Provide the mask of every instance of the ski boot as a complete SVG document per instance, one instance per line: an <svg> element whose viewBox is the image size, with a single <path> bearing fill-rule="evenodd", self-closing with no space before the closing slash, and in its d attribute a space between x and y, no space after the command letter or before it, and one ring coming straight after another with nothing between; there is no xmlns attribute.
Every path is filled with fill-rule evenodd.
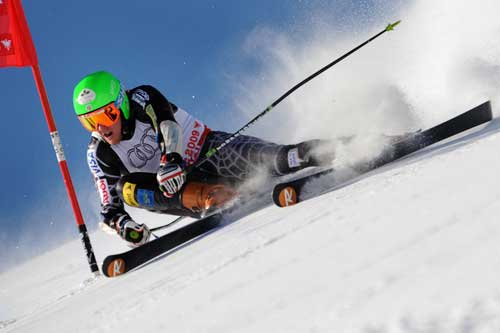
<svg viewBox="0 0 500 333"><path fill-rule="evenodd" d="M318 139L314 140L310 140L302 142L296 145L288 146L290 147L287 151L287 166L288 172L294 172L307 167L313 167L330 166L335 158L334 147L334 142L327 140L321 140Z"/></svg>

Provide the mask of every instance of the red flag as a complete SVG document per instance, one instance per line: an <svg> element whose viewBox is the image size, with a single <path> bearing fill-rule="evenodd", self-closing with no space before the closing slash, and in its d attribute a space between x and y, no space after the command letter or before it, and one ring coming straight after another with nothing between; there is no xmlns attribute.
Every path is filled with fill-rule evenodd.
<svg viewBox="0 0 500 333"><path fill-rule="evenodd" d="M55 150L64 181L73 210L89 264L92 272L97 276L99 272L96 259L89 239L87 230L78 202L71 178L64 154L63 146L52 115L47 95L38 63L35 50L20 0L0 0L0 67L4 67L15 66L19 67L26 66L31 66L40 97L42 106L44 111L53 145Z"/></svg>
<svg viewBox="0 0 500 333"><path fill-rule="evenodd" d="M19 67L26 66L34 66L37 62L36 52L20 0L0 0L0 67L4 67L15 66Z"/></svg>

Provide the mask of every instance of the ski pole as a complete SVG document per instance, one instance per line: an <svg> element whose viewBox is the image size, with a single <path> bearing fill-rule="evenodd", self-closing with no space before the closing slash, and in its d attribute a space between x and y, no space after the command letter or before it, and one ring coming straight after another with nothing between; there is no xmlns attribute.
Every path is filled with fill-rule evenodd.
<svg viewBox="0 0 500 333"><path fill-rule="evenodd" d="M236 138L259 119L268 113L286 98L300 87L349 56L374 40L386 32L394 30L394 28L402 21L398 21L387 25L385 29L375 35L356 47L330 63L309 76L291 88L276 100L263 111L256 116L234 133L218 146L211 149L197 162L186 169L185 174L189 173L193 170L198 167Z"/></svg>
<svg viewBox="0 0 500 333"><path fill-rule="evenodd" d="M180 216L175 219L163 225L156 227L150 229L151 232L157 231L168 227L178 222L179 222L185 218L187 217L185 216Z"/></svg>
<svg viewBox="0 0 500 333"><path fill-rule="evenodd" d="M166 228L179 222L185 218L187 217L185 216L180 216L175 219L163 225L149 229L151 233L155 239L159 238L160 237L153 232L158 231Z"/></svg>

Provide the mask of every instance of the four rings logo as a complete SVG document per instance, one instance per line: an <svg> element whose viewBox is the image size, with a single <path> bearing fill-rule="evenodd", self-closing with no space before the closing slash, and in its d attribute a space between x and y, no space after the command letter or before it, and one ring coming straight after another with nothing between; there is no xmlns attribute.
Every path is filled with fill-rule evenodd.
<svg viewBox="0 0 500 333"><path fill-rule="evenodd" d="M156 140L156 136L153 129L150 126L144 133L140 140L140 143L136 145L131 149L129 150L127 155L130 163L135 168L139 169L145 166L149 160L153 159L156 154L156 152L160 150Z"/></svg>

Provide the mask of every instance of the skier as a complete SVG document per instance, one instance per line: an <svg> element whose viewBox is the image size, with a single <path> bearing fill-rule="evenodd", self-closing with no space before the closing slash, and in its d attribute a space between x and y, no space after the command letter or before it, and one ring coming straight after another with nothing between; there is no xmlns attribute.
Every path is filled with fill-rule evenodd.
<svg viewBox="0 0 500 333"><path fill-rule="evenodd" d="M92 133L87 153L87 161L100 197L102 221L116 231L130 246L138 246L148 241L151 233L146 225L135 222L125 210L124 203L130 206L173 215L199 217L206 212L222 206L237 195L236 188L245 180L262 170L273 176L288 174L310 166L326 165L332 161L333 153L319 153L330 141L312 140L292 145L280 145L249 136L239 136L192 172L186 174L185 170L208 151L224 142L231 134L210 129L201 121L169 101L156 89L149 85L142 85L127 91L116 77L104 70L87 75L76 85L73 95L74 109L82 125Z"/></svg>

